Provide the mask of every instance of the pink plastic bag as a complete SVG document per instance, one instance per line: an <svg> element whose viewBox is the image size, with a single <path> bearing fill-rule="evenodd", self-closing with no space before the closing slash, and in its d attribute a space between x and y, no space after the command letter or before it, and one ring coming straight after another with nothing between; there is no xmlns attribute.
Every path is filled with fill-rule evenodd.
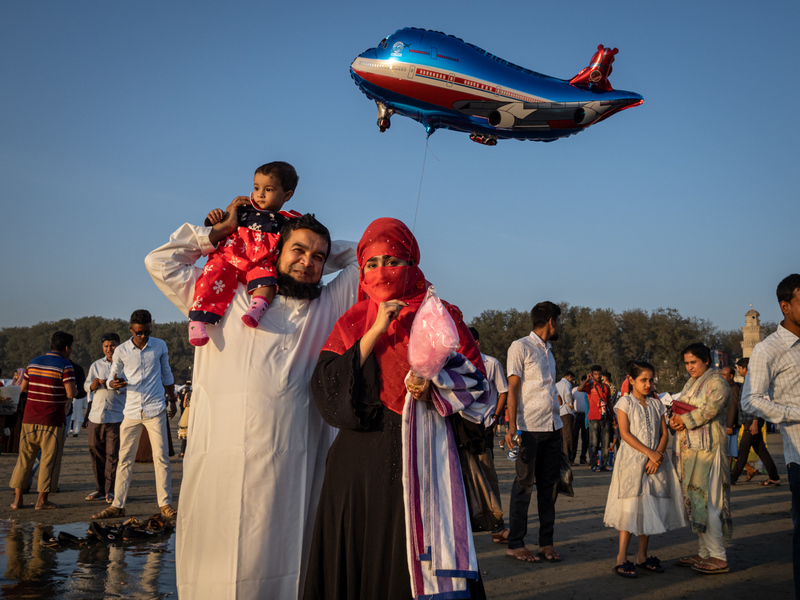
<svg viewBox="0 0 800 600"><path fill-rule="evenodd" d="M444 305L439 298L433 285L426 291L426 296L416 315L412 324L408 346L408 360L412 370L418 375L426 379L432 379L441 369L452 351L456 351L459 347L459 335L455 323Z"/></svg>

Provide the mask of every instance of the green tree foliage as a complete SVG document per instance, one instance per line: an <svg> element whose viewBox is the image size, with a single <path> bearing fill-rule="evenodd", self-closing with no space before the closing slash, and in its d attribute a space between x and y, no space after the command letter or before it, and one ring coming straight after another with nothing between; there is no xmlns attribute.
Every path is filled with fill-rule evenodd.
<svg viewBox="0 0 800 600"><path fill-rule="evenodd" d="M52 322L42 322L30 327L16 327L0 329L0 367L5 378L10 378L13 371L18 368L27 366L30 360L47 352L50 346L50 339L53 333L60 330L72 334L75 339L72 351L71 360L81 365L86 371L93 362L102 357L102 346L101 337L106 333L117 333L123 342L131 337L128 322L122 319L110 319L93 316L73 320L68 319ZM181 384L191 377L191 371L194 360L194 348L189 344L186 332L187 323L185 322L155 323L153 329L153 336L164 340L169 348L170 365L177 384Z"/></svg>
<svg viewBox="0 0 800 600"><path fill-rule="evenodd" d="M725 350L732 361L741 356L742 330L718 331L708 320L682 317L676 309L658 309L651 312L635 309L617 313L609 309L598 309L560 304L562 311L559 339L552 344L559 379L568 369L580 376L587 373L592 365L599 364L611 373L614 383L619 387L624 377L628 361L642 359L650 361L658 370L658 391L663 392L679 392L688 378L680 351L693 342L701 341L714 350ZM505 311L487 310L469 323L479 331L482 350L485 354L496 357L505 368L508 348L513 341L531 334L531 323L529 313L512 309ZM768 334L775 330L775 324L765 324Z"/></svg>

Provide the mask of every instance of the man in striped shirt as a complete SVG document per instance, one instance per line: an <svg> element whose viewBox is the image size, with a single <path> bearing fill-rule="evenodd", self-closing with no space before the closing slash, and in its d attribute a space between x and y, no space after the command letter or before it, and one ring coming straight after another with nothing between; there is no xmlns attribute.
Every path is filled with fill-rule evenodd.
<svg viewBox="0 0 800 600"><path fill-rule="evenodd" d="M800 274L792 274L782 280L777 289L777 297L784 319L778 326L777 331L755 346L748 365L748 373L741 392L741 405L744 412L780 425L792 499L792 515L794 527L793 542L793 566L796 597L800 598Z"/></svg>
<svg viewBox="0 0 800 600"><path fill-rule="evenodd" d="M63 450L66 414L73 398L78 394L73 368L69 360L74 337L67 333L58 331L51 337L51 352L36 358L27 367L20 390L28 394L23 416L18 460L9 485L15 492L15 499L11 509L23 508L23 489L27 487L36 456L41 451L38 482L38 499L34 509L50 509L59 507L47 499L51 490L53 470L59 455Z"/></svg>

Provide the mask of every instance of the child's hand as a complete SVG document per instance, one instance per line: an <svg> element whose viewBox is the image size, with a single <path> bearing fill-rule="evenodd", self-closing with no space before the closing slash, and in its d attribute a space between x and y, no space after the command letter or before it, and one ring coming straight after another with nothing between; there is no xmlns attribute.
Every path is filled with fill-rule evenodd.
<svg viewBox="0 0 800 600"><path fill-rule="evenodd" d="M209 241L216 246L221 240L225 238L236 230L238 222L238 208L247 204L250 200L249 196L238 196L229 204L225 212L221 221L213 225L213 229L209 235ZM209 219L214 212L215 213L217 209L209 213Z"/></svg>
<svg viewBox="0 0 800 600"><path fill-rule="evenodd" d="M654 463L659 466L663 460L663 453L656 451L652 450L646 454L650 462Z"/></svg>
<svg viewBox="0 0 800 600"><path fill-rule="evenodd" d="M657 463L652 460L649 460L645 468L647 475L651 475L655 474L658 469L661 463Z"/></svg>
<svg viewBox="0 0 800 600"><path fill-rule="evenodd" d="M214 209L208 213L207 218L207 222L212 226L224 220L224 212L220 209Z"/></svg>

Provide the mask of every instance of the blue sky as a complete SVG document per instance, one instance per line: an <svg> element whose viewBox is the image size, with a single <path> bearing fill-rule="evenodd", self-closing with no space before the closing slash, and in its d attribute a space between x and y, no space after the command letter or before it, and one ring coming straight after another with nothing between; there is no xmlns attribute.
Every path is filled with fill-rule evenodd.
<svg viewBox="0 0 800 600"><path fill-rule="evenodd" d="M422 253L421 267L444 298L460 306L468 319L487 309L528 308L543 299L611 309L674 307L684 315L705 318L724 329L740 327L751 302L767 321L781 318L773 291L782 277L799 269L797 167L800 112L793 108L800 89L795 63L800 52L800 3L596 2L491 4L468 2L285 2L84 2L54 3L11 1L0 3L0 195L3 217L0 328L91 315L126 318L135 308L148 307L158 322L180 319L181 315L157 290L144 269L143 258L184 222L200 223L208 211L250 191L254 168L273 159L294 163L301 181L288 208L317 214L336 238L357 240L371 219L391 215L412 224L422 178L416 230ZM598 43L619 48L610 81L615 88L642 93L645 102L569 138L550 143L506 141L486 148L453 131L434 132L422 177L427 138L421 124L396 116L388 133L377 131L375 107L349 79L349 62L395 30L409 25L451 33L507 60L565 80L587 65Z"/></svg>

